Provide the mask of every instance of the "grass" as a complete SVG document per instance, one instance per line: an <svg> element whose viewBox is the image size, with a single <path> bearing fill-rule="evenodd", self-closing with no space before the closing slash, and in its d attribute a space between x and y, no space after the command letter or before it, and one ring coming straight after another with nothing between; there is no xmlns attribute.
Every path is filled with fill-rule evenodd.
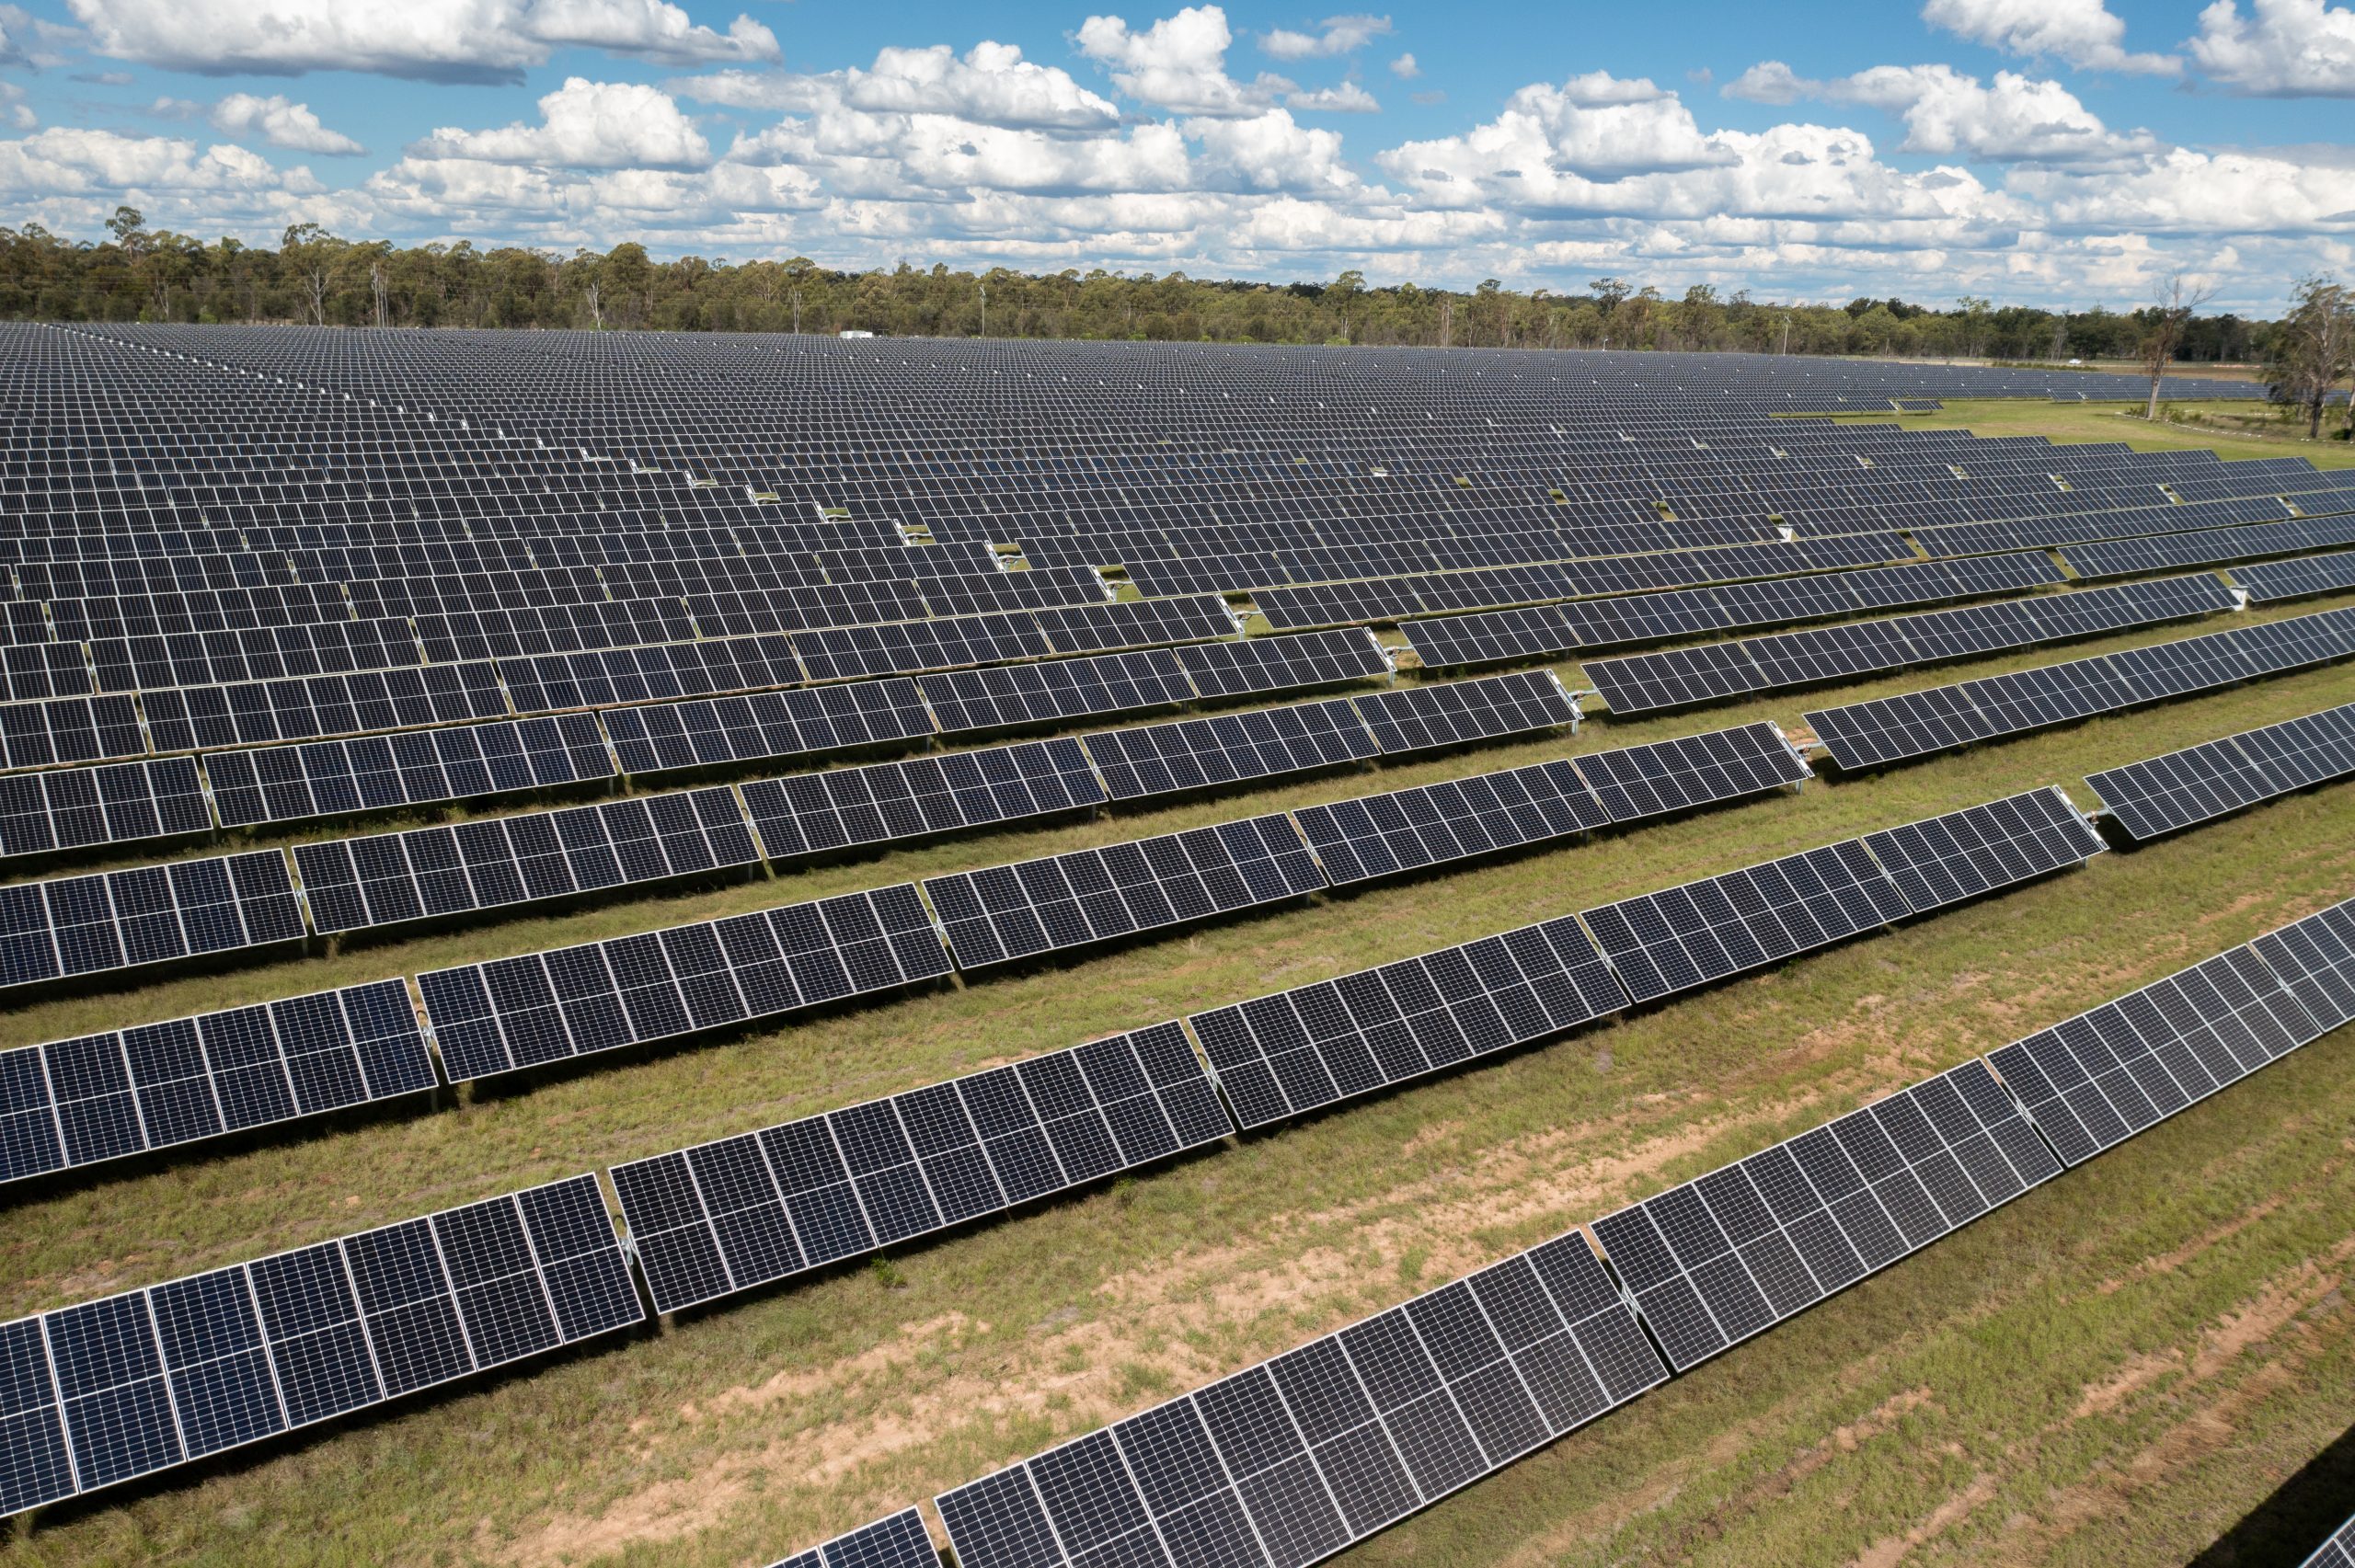
<svg viewBox="0 0 2355 1568"><path fill-rule="evenodd" d="M2355 887L2355 793L2304 794L2141 850L1498 1061L675 1322L50 1516L0 1546L0 1564L716 1564L764 1562L1292 1345L2309 911ZM1361 1549L1365 1562L2141 1562L2192 1556L2342 1431L2355 1353L2342 1286L2355 1248L2355 1075L2346 1036L2326 1040ZM2355 666L2314 670L1558 849L1224 923L1054 967L974 981L536 1084L33 1193L0 1214L0 1317L84 1299L865 1098L2050 782L2088 804L2086 772L2355 699ZM970 838L781 876L17 1009L0 1023L6 1046L1139 835L1766 716L1791 723L1812 696L1781 696L1040 830ZM2188 634L2179 626L1841 687L1848 701Z"/></svg>

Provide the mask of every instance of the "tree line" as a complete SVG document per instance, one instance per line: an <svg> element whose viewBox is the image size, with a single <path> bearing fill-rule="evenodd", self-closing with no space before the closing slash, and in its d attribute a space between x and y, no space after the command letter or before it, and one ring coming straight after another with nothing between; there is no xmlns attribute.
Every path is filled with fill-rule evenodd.
<svg viewBox="0 0 2355 1568"><path fill-rule="evenodd" d="M600 252L346 240L310 223L287 227L276 249L151 229L136 209L120 207L99 242L67 240L31 223L0 230L0 317L19 319L426 326L660 329L1332 344L1720 350L2033 361L2148 359L2161 338L2168 364L2267 360L2275 354L2283 324L2174 309L2166 299L2138 311L2054 312L1967 296L1940 307L1895 299L1857 298L1843 306L1775 303L1699 284L1673 297L1630 279L1597 278L1582 292L1508 289L1491 279L1468 291L1401 284L1373 288L1354 269L1327 281L1280 284L1075 269L1047 274L910 266L851 272L793 259L655 258L635 242Z"/></svg>

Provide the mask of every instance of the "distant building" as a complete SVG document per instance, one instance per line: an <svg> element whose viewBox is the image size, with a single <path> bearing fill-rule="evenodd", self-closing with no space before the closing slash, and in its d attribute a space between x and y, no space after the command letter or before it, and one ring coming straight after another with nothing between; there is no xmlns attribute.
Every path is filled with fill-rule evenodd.
<svg viewBox="0 0 2355 1568"><path fill-rule="evenodd" d="M837 336L842 338L870 338L877 336L871 329L842 329Z"/></svg>

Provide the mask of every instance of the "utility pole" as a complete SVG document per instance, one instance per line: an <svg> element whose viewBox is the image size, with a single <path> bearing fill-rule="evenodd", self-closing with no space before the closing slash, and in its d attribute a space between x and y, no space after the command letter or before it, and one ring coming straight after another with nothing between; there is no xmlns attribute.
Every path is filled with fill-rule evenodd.
<svg viewBox="0 0 2355 1568"><path fill-rule="evenodd" d="M793 332L798 336L801 331L801 291L797 288L790 292L793 325Z"/></svg>
<svg viewBox="0 0 2355 1568"><path fill-rule="evenodd" d="M986 323L987 293L986 280L979 281L980 316L980 336L985 338L987 334Z"/></svg>
<svg viewBox="0 0 2355 1568"><path fill-rule="evenodd" d="M1783 316L1781 322L1781 343L1779 353L1786 357L1788 349L1788 340L1790 329L1790 318L1786 312Z"/></svg>

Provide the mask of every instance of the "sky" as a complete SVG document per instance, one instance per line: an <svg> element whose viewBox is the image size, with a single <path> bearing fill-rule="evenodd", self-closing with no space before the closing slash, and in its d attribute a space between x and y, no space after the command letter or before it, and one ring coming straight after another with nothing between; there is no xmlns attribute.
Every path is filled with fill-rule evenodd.
<svg viewBox="0 0 2355 1568"><path fill-rule="evenodd" d="M0 6L0 223L93 239L120 201L162 228L267 244L304 221L349 236L604 248L622 240L734 262L804 256L826 265L1074 268L1285 280L1361 270L1370 281L1583 290L1605 274L1679 293L1696 282L1778 301L1879 297L2131 309L2181 276L2223 308L2273 315L2303 273L2355 274L2355 8L2324 0L1819 0L1809 5L1455 3L1342 15L1245 3L1096 12L1053 0L982 6L794 0L41 0Z"/></svg>

